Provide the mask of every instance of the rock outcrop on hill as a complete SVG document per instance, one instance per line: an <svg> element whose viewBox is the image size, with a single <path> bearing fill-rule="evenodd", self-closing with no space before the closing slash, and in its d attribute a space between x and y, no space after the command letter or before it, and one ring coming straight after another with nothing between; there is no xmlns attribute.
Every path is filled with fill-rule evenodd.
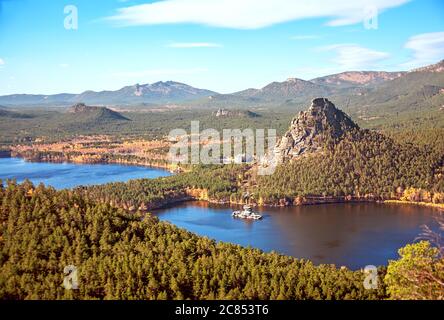
<svg viewBox="0 0 444 320"><path fill-rule="evenodd" d="M312 101L312 104L307 111L301 111L292 121L289 129L282 138L275 148L275 159L280 162L287 161L306 154L322 151L323 147L329 142L338 142L347 132L359 129L359 127L343 112L335 107L335 105L326 98L317 98Z"/></svg>
<svg viewBox="0 0 444 320"><path fill-rule="evenodd" d="M260 115L254 112L247 110L229 110L220 108L215 112L212 113L217 117L246 117L250 118L259 117Z"/></svg>
<svg viewBox="0 0 444 320"><path fill-rule="evenodd" d="M437 63L420 68L414 69L411 71L409 72L431 72L440 73L444 72L444 60L442 60Z"/></svg>
<svg viewBox="0 0 444 320"><path fill-rule="evenodd" d="M67 115L69 116L76 115L73 119L81 122L88 121L102 122L119 121L128 121L130 120L119 113L106 107L88 106L83 103L78 103L67 109Z"/></svg>
<svg viewBox="0 0 444 320"><path fill-rule="evenodd" d="M335 74L317 78L310 80L312 82L321 85L333 86L347 88L345 87L362 86L370 86L378 84L398 78L406 74L403 72L395 72L373 71L349 71L344 73Z"/></svg>

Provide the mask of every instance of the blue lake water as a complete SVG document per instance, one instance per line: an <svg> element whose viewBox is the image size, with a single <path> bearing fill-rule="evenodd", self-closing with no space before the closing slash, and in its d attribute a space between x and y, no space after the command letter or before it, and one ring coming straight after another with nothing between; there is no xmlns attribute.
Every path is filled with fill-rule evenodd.
<svg viewBox="0 0 444 320"><path fill-rule="evenodd" d="M195 201L164 209L155 211L159 219L170 222L195 233L221 241L259 248L267 252L274 251L299 258L307 258L316 264L325 263L357 269L370 265L387 265L388 259L398 259L398 249L415 240L421 232L421 225L426 224L436 229L434 215L440 213L436 210L420 206L370 203L352 204L334 204L276 208L266 208L256 209L265 217L261 220L255 221L240 220L230 217L234 207L216 205Z"/></svg>
<svg viewBox="0 0 444 320"><path fill-rule="evenodd" d="M41 182L47 185L50 185L58 189L66 188L70 188L81 185L103 184L110 182L127 181L132 179L145 178L155 178L171 175L168 171L160 169L146 167L109 164L83 164L61 163L43 163L27 162L22 159L16 158L0 158L0 179L4 180L9 179L15 179L19 182L29 178L35 185Z"/></svg>

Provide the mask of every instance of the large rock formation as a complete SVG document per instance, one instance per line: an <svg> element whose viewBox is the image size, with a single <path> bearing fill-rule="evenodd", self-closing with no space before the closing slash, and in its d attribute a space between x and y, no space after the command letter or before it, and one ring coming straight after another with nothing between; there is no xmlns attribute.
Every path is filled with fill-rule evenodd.
<svg viewBox="0 0 444 320"><path fill-rule="evenodd" d="M342 138L347 131L351 131L359 127L343 112L335 107L335 105L325 98L317 98L312 101L312 104L307 111L301 111L292 121L289 129L275 148L275 159L280 162L290 160L305 154L317 152L321 151L327 142L336 142Z"/></svg>

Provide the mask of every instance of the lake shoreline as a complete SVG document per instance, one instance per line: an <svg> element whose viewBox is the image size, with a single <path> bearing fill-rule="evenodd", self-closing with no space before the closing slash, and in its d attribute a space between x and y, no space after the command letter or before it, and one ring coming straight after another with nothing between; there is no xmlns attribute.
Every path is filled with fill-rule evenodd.
<svg viewBox="0 0 444 320"><path fill-rule="evenodd" d="M352 203L368 203L401 204L426 206L440 211L444 211L444 204L438 204L426 202L406 201L400 198L394 199L385 199L382 197L372 195L363 197L347 196L338 196L340 197L328 196L322 197L318 196L296 197L292 200L288 198L279 200L274 203L264 203L224 200L214 199L203 197L201 194L206 192L206 190L192 189L186 189L183 196L177 198L166 199L162 204L150 206L148 210L154 210L161 209L184 202L191 201L205 201L212 204L240 206L248 204L254 207L266 208L307 206L314 205ZM95 165L93 164L103 165L112 164L117 165L142 167L165 170L171 173L179 173L186 170L176 167L168 163L156 162L138 161L137 159L130 161L121 158L113 159L98 159L86 158L83 161L73 160L66 156L54 158L45 156L43 158L35 156L31 157L18 153L12 151L1 158L18 158L31 163L66 163L83 165Z"/></svg>
<svg viewBox="0 0 444 320"><path fill-rule="evenodd" d="M165 169L127 164L109 163L89 163L61 162L38 162L16 157L8 157L6 158L0 158L0 178L3 183L14 180L20 183L27 180L31 182L36 186L40 184L51 186L57 190L83 188L119 182L127 182L131 180L144 179L150 179L169 176L173 175Z"/></svg>
<svg viewBox="0 0 444 320"><path fill-rule="evenodd" d="M80 164L78 165L86 164L90 165L99 164L101 165L112 164L143 167L159 169L163 169L173 173L181 172L182 169L179 170L174 166L170 164L161 162L157 162L137 161L125 160L121 158L113 159L100 159L86 158L82 161L74 160L67 156L53 158L46 155L43 157L29 156L19 153L14 152L10 152L9 156L5 156L1 158L17 158L22 159L27 162L34 163L60 163Z"/></svg>
<svg viewBox="0 0 444 320"><path fill-rule="evenodd" d="M389 204L408 205L415 205L428 207L432 208L437 209L442 212L444 212L444 204L436 203L420 202L416 202L401 200L386 200L382 203Z"/></svg>
<svg viewBox="0 0 444 320"><path fill-rule="evenodd" d="M212 199L204 199L187 194L186 196L167 200L158 205L151 206L147 211L152 210L159 210L169 208L183 203L197 201L203 201L215 205L239 207L247 204L255 208L286 208L310 206L316 206L332 204L366 204L366 203L387 205L390 204L416 205L430 208L431 209L435 209L441 212L444 212L444 205L422 202L417 202L397 200L356 199L348 200L338 198L336 199L330 199L327 201L311 201L306 203L281 205L277 204L263 204L259 205L255 203L238 202L224 201Z"/></svg>

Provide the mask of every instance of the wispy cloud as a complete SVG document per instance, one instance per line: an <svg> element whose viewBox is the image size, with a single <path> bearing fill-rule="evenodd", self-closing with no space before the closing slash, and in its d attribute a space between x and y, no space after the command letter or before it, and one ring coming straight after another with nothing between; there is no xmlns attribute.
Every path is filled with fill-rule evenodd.
<svg viewBox="0 0 444 320"><path fill-rule="evenodd" d="M376 8L379 12L405 4L411 0L339 0L333 1L327 0L217 0L164 0L146 4L130 6L118 9L115 15L105 18L124 26L187 23L206 25L210 26L243 29L254 29L261 28L284 22L310 18L326 18L330 19L327 24L331 26L346 25L361 23L367 15L369 7Z"/></svg>
<svg viewBox="0 0 444 320"><path fill-rule="evenodd" d="M122 72L117 72L112 74L112 76L117 77L133 78L150 77L175 76L196 74L208 71L208 69L204 68L199 68L179 69L175 69L151 69L134 71Z"/></svg>
<svg viewBox="0 0 444 320"><path fill-rule="evenodd" d="M174 48L211 48L222 47L222 45L217 43L203 42L183 42L179 43L171 43L167 45L167 47Z"/></svg>
<svg viewBox="0 0 444 320"><path fill-rule="evenodd" d="M318 39L321 37L317 35L296 35L291 37L290 38L290 39L295 40L309 40Z"/></svg>
<svg viewBox="0 0 444 320"><path fill-rule="evenodd" d="M348 70L360 70L378 67L378 63L390 57L388 53L367 48L354 44L337 44L320 48L318 49L321 51L332 51L336 54L334 61L338 64L341 69Z"/></svg>
<svg viewBox="0 0 444 320"><path fill-rule="evenodd" d="M68 68L70 65L66 63L62 63L58 65L60 66L58 67L64 68Z"/></svg>
<svg viewBox="0 0 444 320"><path fill-rule="evenodd" d="M410 68L414 68L437 62L439 60L444 58L444 32L435 32L433 33L427 33L416 35L410 38L406 43L404 47L413 51L411 60L401 65Z"/></svg>
<svg viewBox="0 0 444 320"><path fill-rule="evenodd" d="M1 67L5 64L4 60L0 58L0 67Z"/></svg>

